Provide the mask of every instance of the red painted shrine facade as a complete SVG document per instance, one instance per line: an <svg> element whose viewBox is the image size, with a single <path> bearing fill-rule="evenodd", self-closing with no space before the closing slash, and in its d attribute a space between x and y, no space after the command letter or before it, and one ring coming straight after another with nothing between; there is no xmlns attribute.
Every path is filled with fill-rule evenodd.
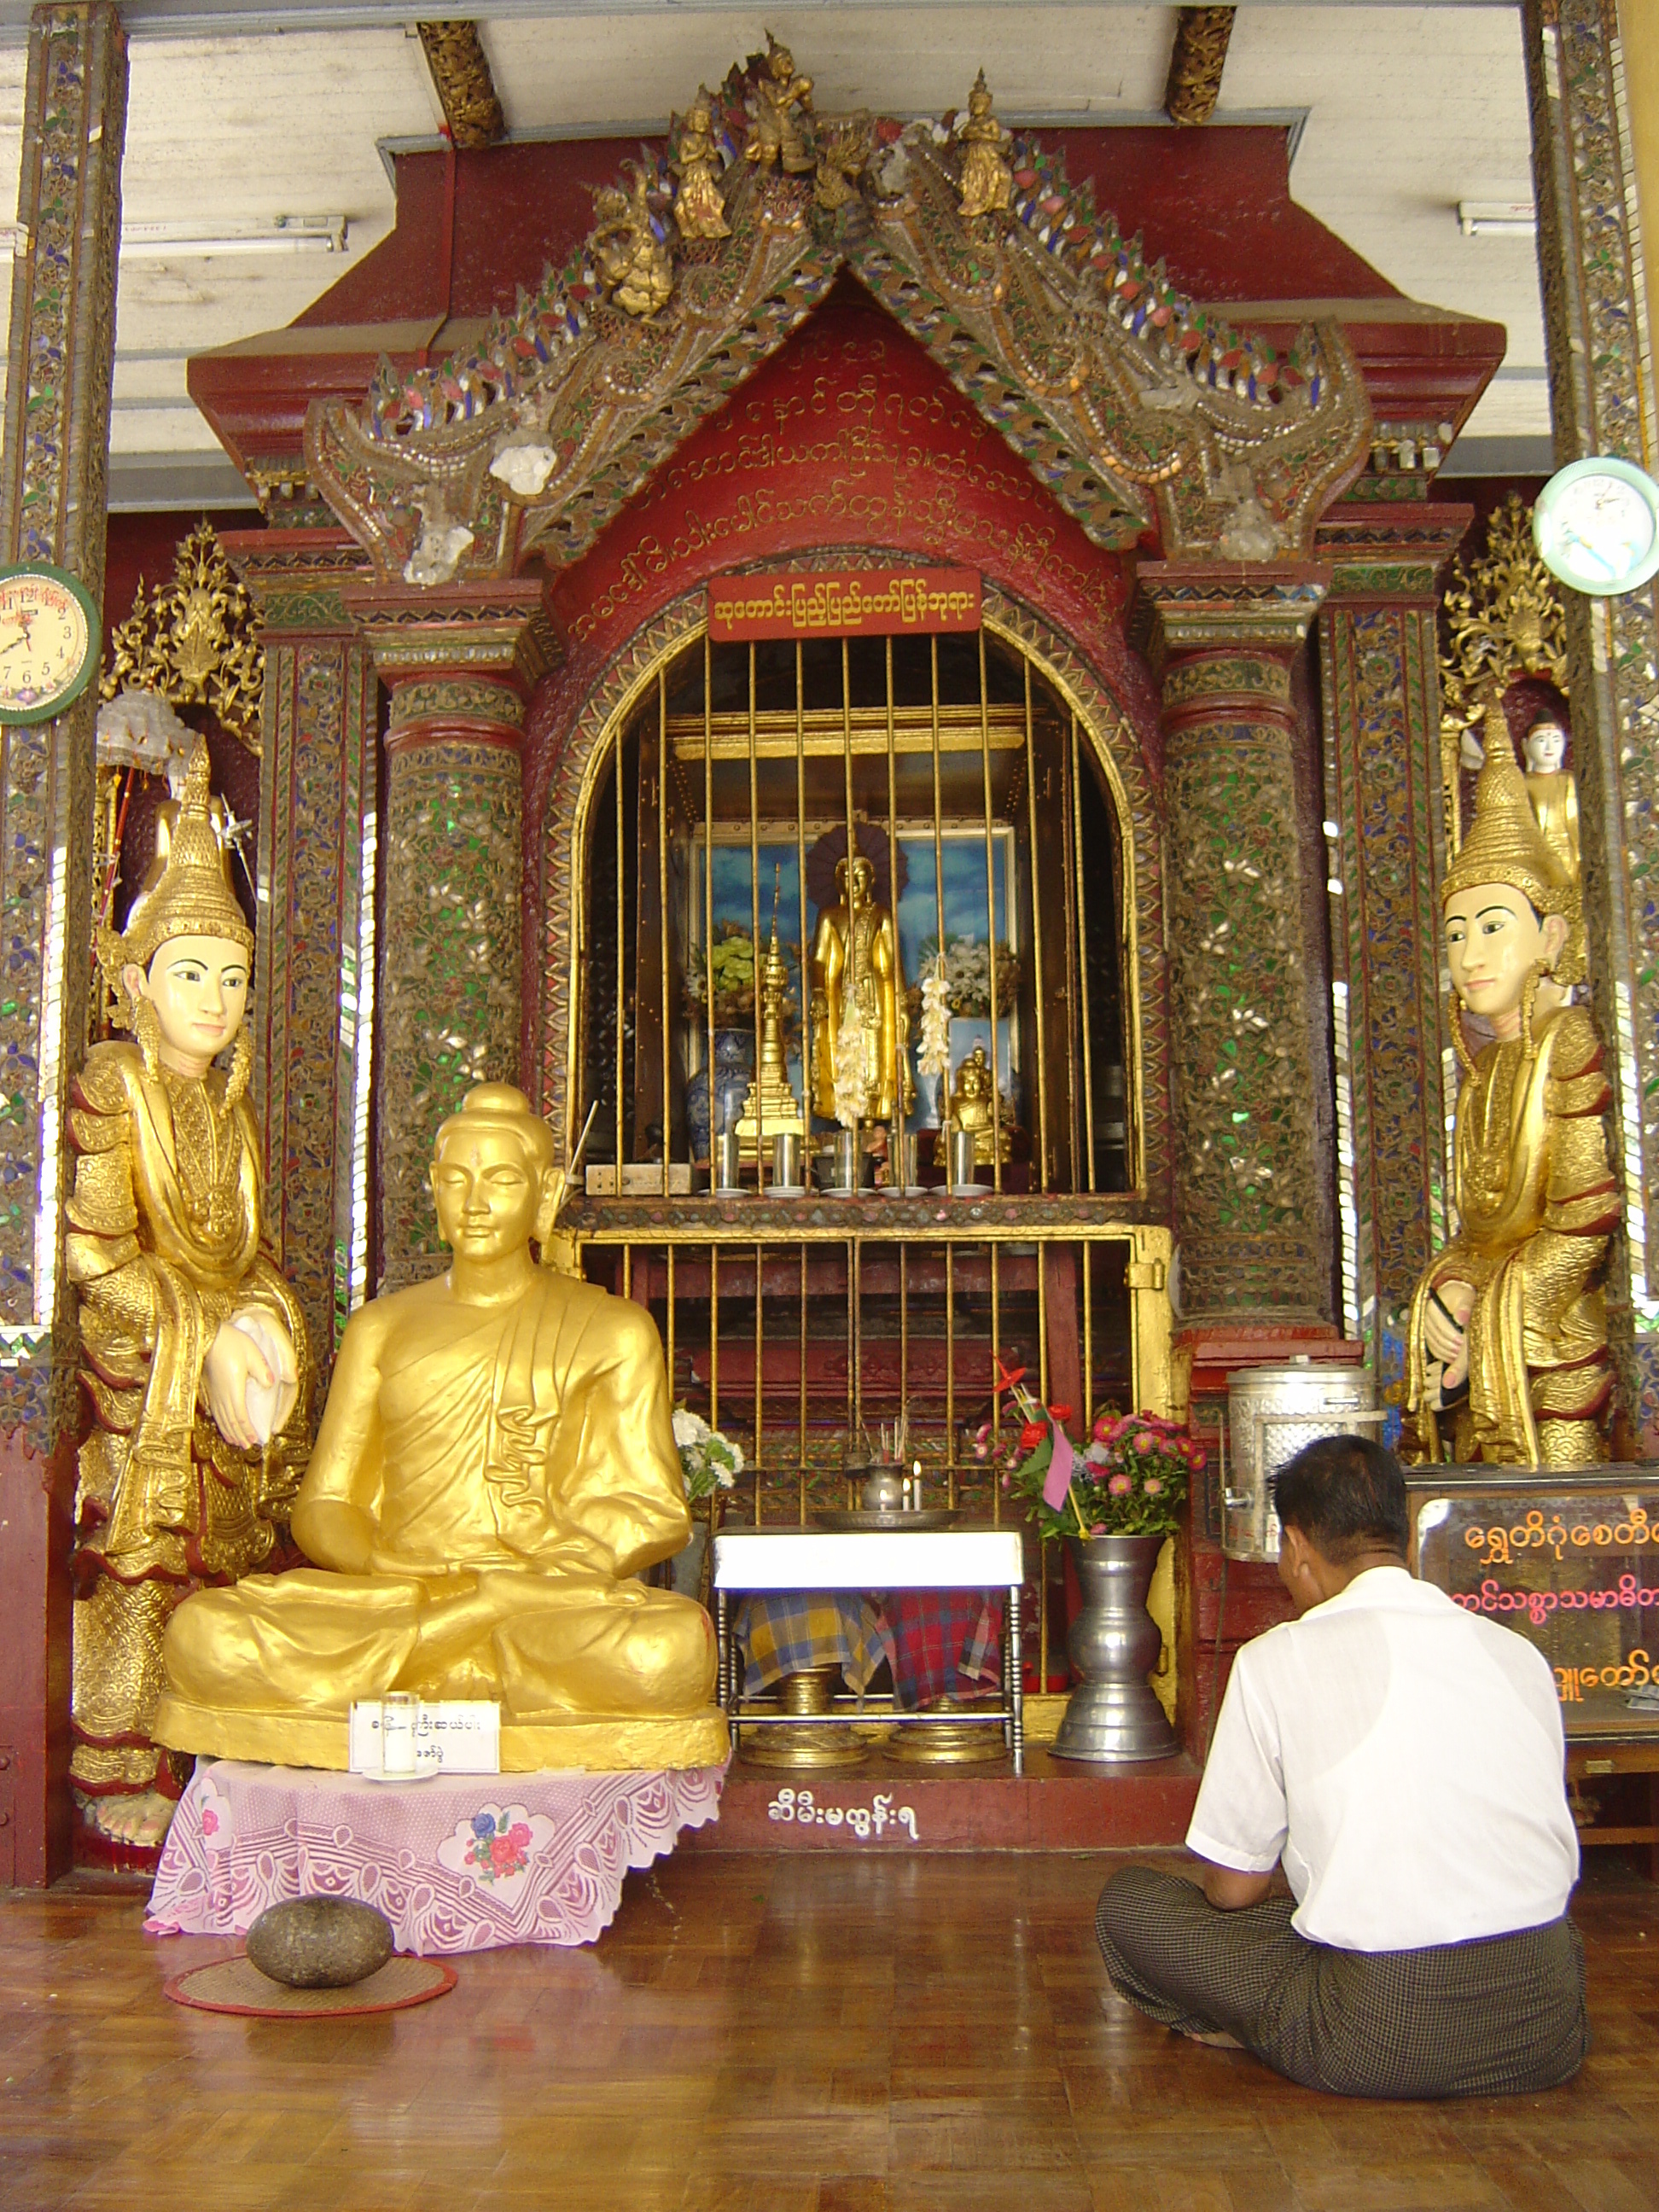
<svg viewBox="0 0 1659 2212"><path fill-rule="evenodd" d="M192 361L190 388L264 502L267 526L226 540L264 617L268 676L261 804L258 1076L276 1247L326 1358L349 1306L434 1264L419 1172L437 1115L483 1073L523 1081L567 1143L598 1101L614 1166L699 1159L685 1117L699 1042L673 1046L702 922L667 913L680 853L734 854L761 921L760 857L799 843L802 948L807 844L835 810L809 793L807 720L875 731L864 751L814 737L811 775L841 778L860 822L924 823L928 721L963 721L932 830L977 836L1007 872L981 896L989 937L1020 911L1023 1139L975 1217L1002 1268L951 1247L968 1286L943 1356L919 1320L939 1270L945 1200L855 1200L866 1304L905 1319L860 1337L849 1231L799 1232L783 1200L590 1194L568 1218L594 1273L658 1310L682 1395L720 1389L721 1302L741 1315L724 1352L728 1419L788 1437L791 1472L763 1511L793 1510L830 1419L808 1390L926 1393L942 1455L988 1403L988 1376L950 1363L1018 1340L1059 1397L1152 1388L1211 1430L1227 1369L1286 1353L1372 1359L1427 1250L1443 1143L1437 1007L1420 895L1332 929L1323 823L1358 840L1361 784L1388 794L1425 890L1434 863L1437 713L1412 683L1463 511L1429 501L1423 453L1444 450L1503 355L1500 330L1406 301L1290 200L1281 131L1047 133L1044 143L1160 263L1170 327L1243 331L1293 364L1298 325L1316 311L1324 343L1296 419L1341 410L1340 434L1281 463L1247 426L1205 447L1208 504L1180 507L1146 441L1117 475L1133 409L1087 453L1087 366L1056 398L977 324L872 251L857 229L734 313L738 373L653 386L658 418L548 516L491 488L484 448L421 476L393 437L396 494L377 478L365 394L441 388L444 361L483 356L487 319L572 257L630 148L605 142L399 158L397 231L289 331ZM702 641L706 585L735 571L877 568L897 558L978 573L986 605L981 672L937 655L928 697L880 665L758 663L720 668ZM1218 1559L1213 1477L1178 1548L1174 1626L1179 1726L1200 1747L1209 1716ZM1347 985L1390 1042L1397 1095L1376 1100L1349 1188L1340 1191L1330 1065L1332 982ZM1121 1069L1121 1166L1099 1172L1108 1089L1079 1072L1090 981L1110 969ZM1229 1651L1277 1610L1272 1575L1235 1569L1221 1639ZM1344 1278L1337 1220L1344 1198L1376 1223L1369 1280ZM509 392L528 444L567 467L559 426ZM798 1298L800 1350L761 1343L763 1308ZM1101 359L1141 339L1133 312L1097 330L1075 308ZM718 824L715 780L744 775L762 797ZM21 1877L45 1865L44 1812L19 1823ZM1053 221L1083 235L1083 214L1056 188ZM957 225L951 251L1006 251ZM759 222L753 253L785 251Z"/></svg>

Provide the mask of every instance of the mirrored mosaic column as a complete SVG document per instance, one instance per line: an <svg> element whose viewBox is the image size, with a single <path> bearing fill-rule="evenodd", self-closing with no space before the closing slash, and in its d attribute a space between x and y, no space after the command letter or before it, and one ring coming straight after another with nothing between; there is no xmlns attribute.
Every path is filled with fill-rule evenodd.
<svg viewBox="0 0 1659 2212"><path fill-rule="evenodd" d="M1444 860L1436 626L1439 580L1474 518L1470 507L1414 501L1391 514L1372 501L1339 508L1320 526L1319 550L1332 562L1332 589L1320 617L1319 654L1323 714L1344 1335L1366 1343L1368 1362L1388 1393L1403 1374L1403 1323L1420 1272L1447 1235L1448 1122L1453 1098L1437 896Z"/></svg>
<svg viewBox="0 0 1659 2212"><path fill-rule="evenodd" d="M44 1882L68 1864L70 1540L74 1440L81 1420L73 1298L64 1273L64 1158L68 1082L84 1050L89 980L96 683L59 720L4 730L4 836L0 841L0 923L4 949L0 1036L0 1468L6 1500L0 1540L0 1881ZM128 71L125 40L113 5L37 7L31 21L0 488L0 561L61 566L102 602L117 256Z"/></svg>
<svg viewBox="0 0 1659 2212"><path fill-rule="evenodd" d="M538 585L508 583L393 598L358 589L346 593L390 696L380 864L385 888L376 1036L380 1290L393 1290L435 1274L445 1263L427 1176L435 1130L475 1082L520 1080L523 842L520 749L528 698L553 649Z"/></svg>
<svg viewBox="0 0 1659 2212"><path fill-rule="evenodd" d="M1137 619L1163 683L1172 1067L1176 1100L1176 1204L1184 1328L1250 1320L1328 1320L1329 1258L1316 1166L1315 1083L1324 1080L1310 1030L1304 952L1305 906L1295 768L1289 663L1319 611L1328 573L1308 564L1265 566L1142 564Z"/></svg>
<svg viewBox="0 0 1659 2212"><path fill-rule="evenodd" d="M1624 1180L1625 1230L1609 1280L1609 1333L1634 1437L1646 1456L1659 1457L1659 590L1653 585L1619 598L1595 599L1565 591L1574 755L1578 785L1592 1003L1607 1053L1614 1159ZM1556 465L1606 453L1659 473L1659 420L1653 380L1652 325L1639 225L1621 42L1613 7L1600 0L1530 0L1523 13Z"/></svg>
<svg viewBox="0 0 1659 2212"><path fill-rule="evenodd" d="M370 1291L370 1089L374 997L379 688L372 655L343 599L343 586L363 576L368 560L343 531L274 529L228 534L222 543L258 608L265 655L260 814L252 1094L265 1147L267 1224L274 1254L304 1309L319 1376L319 1406L345 1320Z"/></svg>

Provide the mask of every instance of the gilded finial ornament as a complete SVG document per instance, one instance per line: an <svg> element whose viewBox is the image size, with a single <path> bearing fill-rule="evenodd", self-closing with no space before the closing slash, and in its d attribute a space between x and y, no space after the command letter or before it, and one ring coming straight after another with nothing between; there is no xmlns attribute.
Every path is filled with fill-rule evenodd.
<svg viewBox="0 0 1659 2212"><path fill-rule="evenodd" d="M964 219L1010 211L1013 183L1012 172L1006 155L1012 140L993 114L993 99L981 67L969 95L968 118L957 126L963 149L959 215Z"/></svg>
<svg viewBox="0 0 1659 2212"><path fill-rule="evenodd" d="M100 687L100 697L108 702L125 690L149 691L173 707L206 706L220 726L257 757L259 754L264 665L263 650L255 635L256 616L246 590L233 573L211 525L204 519L177 549L173 578L147 594L141 577L130 617L114 630L110 660Z"/></svg>

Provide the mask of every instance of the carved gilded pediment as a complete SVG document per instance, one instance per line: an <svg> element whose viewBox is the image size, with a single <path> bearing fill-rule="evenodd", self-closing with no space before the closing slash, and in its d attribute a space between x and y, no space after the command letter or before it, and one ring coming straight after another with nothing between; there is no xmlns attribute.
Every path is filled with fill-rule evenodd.
<svg viewBox="0 0 1659 2212"><path fill-rule="evenodd" d="M595 225L583 251L493 324L478 345L428 369L383 368L362 407L318 402L307 425L310 477L387 580L434 586L508 575L533 548L557 566L576 558L665 457L786 338L846 267L930 354L1097 544L1125 548L1156 526L1167 556L1258 562L1307 551L1318 515L1367 454L1371 419L1360 373L1336 325L1306 325L1285 353L1194 306L1036 141L1000 132L981 86L972 109L935 124L818 115L788 53L775 48L674 118L665 157L649 153L596 198Z"/></svg>

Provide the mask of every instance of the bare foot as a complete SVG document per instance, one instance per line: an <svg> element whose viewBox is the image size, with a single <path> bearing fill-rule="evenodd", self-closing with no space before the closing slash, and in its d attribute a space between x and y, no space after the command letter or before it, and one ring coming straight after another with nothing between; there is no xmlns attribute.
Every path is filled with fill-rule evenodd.
<svg viewBox="0 0 1659 2212"><path fill-rule="evenodd" d="M1238 2039L1225 2031L1202 2032L1188 2030L1179 2031L1188 2039L1213 2048L1242 2050L1245 2047Z"/></svg>
<svg viewBox="0 0 1659 2212"><path fill-rule="evenodd" d="M141 1849L157 1849L165 1838L176 1808L174 1801L154 1790L141 1793L124 1794L88 1801L87 1814L96 1831L112 1843Z"/></svg>

